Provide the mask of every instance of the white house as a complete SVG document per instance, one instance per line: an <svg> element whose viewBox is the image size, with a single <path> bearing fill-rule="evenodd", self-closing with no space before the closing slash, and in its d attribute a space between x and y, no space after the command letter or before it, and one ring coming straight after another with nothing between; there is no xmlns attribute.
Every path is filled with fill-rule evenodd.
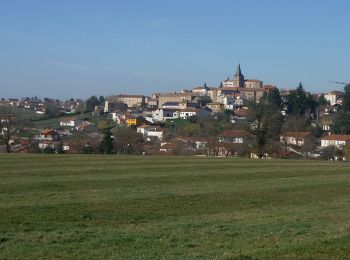
<svg viewBox="0 0 350 260"><path fill-rule="evenodd" d="M50 129L42 129L39 134L35 137L36 140L43 141L58 141L59 139L59 135L56 130Z"/></svg>
<svg viewBox="0 0 350 260"><path fill-rule="evenodd" d="M179 110L180 108L180 103L178 102L173 102L167 101L169 102L165 102L162 106L163 109L170 109Z"/></svg>
<svg viewBox="0 0 350 260"><path fill-rule="evenodd" d="M93 132L97 130L97 127L93 124L87 121L82 121L80 124L76 125L75 129L80 132Z"/></svg>
<svg viewBox="0 0 350 260"><path fill-rule="evenodd" d="M82 123L82 120L74 118L75 117L65 117L60 120L60 126L73 127L74 127Z"/></svg>
<svg viewBox="0 0 350 260"><path fill-rule="evenodd" d="M224 104L225 109L229 109L233 110L235 106L236 97L232 94L230 95L220 95L219 98L219 102L223 104Z"/></svg>
<svg viewBox="0 0 350 260"><path fill-rule="evenodd" d="M166 109L160 108L162 109L158 109L152 112L152 118L157 122L164 122L168 119L178 119L180 115L180 112L177 110L170 109Z"/></svg>
<svg viewBox="0 0 350 260"><path fill-rule="evenodd" d="M150 125L142 125L140 126L139 126L136 128L138 133L140 133L145 136L148 134L148 129L152 128L151 127Z"/></svg>
<svg viewBox="0 0 350 260"><path fill-rule="evenodd" d="M160 140L164 139L163 138L163 135L164 129L158 126L143 125L138 127L137 128L137 132L142 134L145 137L156 137Z"/></svg>
<svg viewBox="0 0 350 260"><path fill-rule="evenodd" d="M324 98L331 104L329 105L334 105L338 103L340 99L344 96L344 93L341 91L332 91L323 96L325 97Z"/></svg>
<svg viewBox="0 0 350 260"><path fill-rule="evenodd" d="M321 147L335 146L339 148L343 148L346 144L350 142L350 135L329 135L322 138L321 139Z"/></svg>
<svg viewBox="0 0 350 260"><path fill-rule="evenodd" d="M307 141L312 139L312 135L311 132L285 132L280 135L280 142L285 144L290 145L303 146Z"/></svg>
<svg viewBox="0 0 350 260"><path fill-rule="evenodd" d="M55 147L54 143L49 141L43 141L38 144L39 149L43 150L44 149L48 147L51 147L49 148L54 149Z"/></svg>
<svg viewBox="0 0 350 260"><path fill-rule="evenodd" d="M196 115L198 111L198 109L189 107L189 108L184 109L180 111L180 117L181 119L185 119L185 120L191 117Z"/></svg>
<svg viewBox="0 0 350 260"><path fill-rule="evenodd" d="M151 137L156 137L160 140L163 140L163 135L164 129L162 129L162 128L158 126L156 126L149 128L147 131L147 136L149 137L153 136Z"/></svg>

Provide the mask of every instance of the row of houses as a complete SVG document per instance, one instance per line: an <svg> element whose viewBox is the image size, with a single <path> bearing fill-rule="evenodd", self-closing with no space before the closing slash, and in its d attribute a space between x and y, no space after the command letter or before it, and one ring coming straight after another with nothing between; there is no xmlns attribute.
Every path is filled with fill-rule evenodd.
<svg viewBox="0 0 350 260"><path fill-rule="evenodd" d="M137 128L137 131L146 137L154 137L161 141L159 149L160 152L171 152L177 147L182 145L189 151L191 148L193 153L220 156L249 156L254 157L258 156L253 151L254 136L248 132L243 130L225 130L219 133L217 137L176 137L169 141L163 141L163 135L164 129L147 125L144 125ZM280 144L281 148L279 152L277 150L273 156L285 157L294 156L298 158L304 157L305 153L299 149L309 144L307 151L308 156L316 158L320 156L322 152L322 150L328 147L335 147L341 150L350 144L350 135L333 135L331 134L324 136L317 141L321 141L317 144L316 141L311 132L285 132L280 135ZM266 154L266 157L271 156L271 155Z"/></svg>
<svg viewBox="0 0 350 260"><path fill-rule="evenodd" d="M38 114L45 114L46 110L49 105L53 105L57 108L60 113L64 113L69 114L77 112L78 107L84 103L83 100L79 99L74 100L74 99L63 101L56 99L45 98L43 99L34 97L32 98L27 98L19 99L15 98L3 99L0 101L0 105L16 107L35 111Z"/></svg>

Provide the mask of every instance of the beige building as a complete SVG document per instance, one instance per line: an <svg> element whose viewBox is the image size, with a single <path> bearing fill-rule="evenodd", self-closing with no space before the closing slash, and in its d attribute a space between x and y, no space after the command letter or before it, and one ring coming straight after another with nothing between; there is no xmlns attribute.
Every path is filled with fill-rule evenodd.
<svg viewBox="0 0 350 260"><path fill-rule="evenodd" d="M222 112L220 111L224 110L224 104L223 104L219 102L211 102L213 103L209 103L208 102L207 107L210 109L214 112Z"/></svg>
<svg viewBox="0 0 350 260"><path fill-rule="evenodd" d="M330 104L331 105L335 105L339 103L340 103L340 101L343 97L344 96L344 92L340 91L332 91L324 95L324 97Z"/></svg>
<svg viewBox="0 0 350 260"><path fill-rule="evenodd" d="M145 104L145 96L141 95L126 95L122 94L120 95L110 96L106 98L105 107L105 112L108 112L109 110L110 104L117 103L123 103L127 105L129 107L127 108L133 107L144 106Z"/></svg>
<svg viewBox="0 0 350 260"><path fill-rule="evenodd" d="M168 93L160 94L158 98L158 107L161 108L165 102L176 102L187 101L191 101L192 99L192 94L190 93L184 92L186 93L178 93L174 92L176 93Z"/></svg>
<svg viewBox="0 0 350 260"><path fill-rule="evenodd" d="M203 86L200 86L193 88L191 92L195 95L198 96L206 96L208 95L208 91L209 89L206 84L205 82Z"/></svg>
<svg viewBox="0 0 350 260"><path fill-rule="evenodd" d="M245 80L244 84L244 88L259 89L263 88L263 82L259 80L253 79L251 80Z"/></svg>

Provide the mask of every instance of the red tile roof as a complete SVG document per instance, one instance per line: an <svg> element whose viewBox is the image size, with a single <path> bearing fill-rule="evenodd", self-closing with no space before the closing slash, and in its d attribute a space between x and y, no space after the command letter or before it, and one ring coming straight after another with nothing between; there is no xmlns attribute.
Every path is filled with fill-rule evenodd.
<svg viewBox="0 0 350 260"><path fill-rule="evenodd" d="M141 128L142 129L152 127L149 125L140 125L142 126L138 126L137 128Z"/></svg>
<svg viewBox="0 0 350 260"><path fill-rule="evenodd" d="M225 130L218 135L221 137L246 137L250 134L247 131L243 130Z"/></svg>
<svg viewBox="0 0 350 260"><path fill-rule="evenodd" d="M53 134L56 132L52 129L42 129L40 132L40 134L45 135Z"/></svg>
<svg viewBox="0 0 350 260"><path fill-rule="evenodd" d="M350 141L350 135L327 135L329 136L322 137L321 140L328 140L343 141Z"/></svg>
<svg viewBox="0 0 350 260"><path fill-rule="evenodd" d="M181 112L195 112L199 111L195 108L189 107L190 108L186 108L182 110L179 111Z"/></svg>
<svg viewBox="0 0 350 260"><path fill-rule="evenodd" d="M283 137L288 137L301 138L305 138L311 136L311 132L285 132L280 135Z"/></svg>

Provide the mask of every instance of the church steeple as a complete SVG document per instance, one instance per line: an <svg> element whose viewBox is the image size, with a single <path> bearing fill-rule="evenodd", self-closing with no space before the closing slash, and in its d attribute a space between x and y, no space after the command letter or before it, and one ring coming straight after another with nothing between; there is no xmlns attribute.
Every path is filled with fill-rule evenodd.
<svg viewBox="0 0 350 260"><path fill-rule="evenodd" d="M243 74L241 72L241 68L239 63L236 70L236 74L234 76L234 86L236 87L243 88L244 86L244 82L245 82Z"/></svg>
<svg viewBox="0 0 350 260"><path fill-rule="evenodd" d="M234 75L235 77L239 76L243 76L241 72L240 64L239 63L236 70L236 74Z"/></svg>

